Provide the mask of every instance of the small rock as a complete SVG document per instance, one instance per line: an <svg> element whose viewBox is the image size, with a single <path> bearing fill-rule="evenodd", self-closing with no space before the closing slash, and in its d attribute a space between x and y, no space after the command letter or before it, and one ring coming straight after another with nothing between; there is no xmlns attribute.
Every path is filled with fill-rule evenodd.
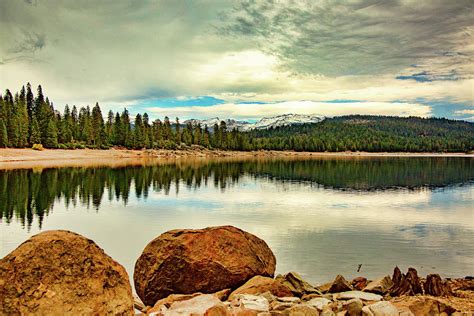
<svg viewBox="0 0 474 316"><path fill-rule="evenodd" d="M237 295L242 294L248 294L257 295L262 294L266 292L270 292L272 294L277 297L284 297L293 296L292 292L287 286L283 284L279 281L268 277L259 276L255 276L238 288L229 295L229 300L233 300Z"/></svg>
<svg viewBox="0 0 474 316"><path fill-rule="evenodd" d="M289 316L319 316L319 314L318 310L310 306L304 305L294 305L294 306L287 310Z"/></svg>
<svg viewBox="0 0 474 316"><path fill-rule="evenodd" d="M220 300L223 301L227 300L228 297L232 290L230 289L225 289L214 293L212 294Z"/></svg>
<svg viewBox="0 0 474 316"><path fill-rule="evenodd" d="M306 301L311 300L313 298L324 297L332 300L332 294L319 294L313 293L311 294L306 294L301 297L301 300Z"/></svg>
<svg viewBox="0 0 474 316"><path fill-rule="evenodd" d="M334 299L346 300L355 299L353 298L359 299L365 301L380 301L384 298L380 295L359 291L347 291L349 292L345 292L334 294Z"/></svg>
<svg viewBox="0 0 474 316"><path fill-rule="evenodd" d="M230 316L230 312L228 312L227 308L223 305L216 305L205 311L204 316Z"/></svg>
<svg viewBox="0 0 474 316"><path fill-rule="evenodd" d="M416 315L439 315L444 312L449 315L456 311L457 309L445 303L431 297L417 296L414 301L411 301L408 306L409 310Z"/></svg>
<svg viewBox="0 0 474 316"><path fill-rule="evenodd" d="M335 279L332 283L328 291L330 293L336 293L348 291L351 291L352 289L351 285L348 282L342 275L337 275Z"/></svg>
<svg viewBox="0 0 474 316"><path fill-rule="evenodd" d="M232 309L231 315L234 316L256 316L260 314L257 311L248 309L242 307L239 307Z"/></svg>
<svg viewBox="0 0 474 316"><path fill-rule="evenodd" d="M343 304L343 308L346 310L347 310L349 316L361 316L362 314L363 303L362 302L360 299L351 299Z"/></svg>
<svg viewBox="0 0 474 316"><path fill-rule="evenodd" d="M175 302L183 301L191 299L200 295L202 295L202 293L196 293L192 294L172 294L167 297L156 302L154 306L146 312L151 313L153 313L158 312L163 310L163 308L167 309Z"/></svg>
<svg viewBox="0 0 474 316"><path fill-rule="evenodd" d="M256 311L264 312L269 311L269 303L267 299L263 297L253 295L245 294L238 294L234 299L232 302L233 305Z"/></svg>
<svg viewBox="0 0 474 316"><path fill-rule="evenodd" d="M317 308L319 310L323 310L325 306L329 305L332 301L326 298L322 297L316 297L318 298L314 298L306 302L306 306L307 305Z"/></svg>
<svg viewBox="0 0 474 316"><path fill-rule="evenodd" d="M367 279L364 277L358 277L354 279L353 279L351 283L354 289L359 290L361 290L365 288L367 284Z"/></svg>
<svg viewBox="0 0 474 316"><path fill-rule="evenodd" d="M303 280L299 274L295 272L290 272L282 276L280 274L275 278L290 289L294 295L300 297L306 294L316 293L321 294L319 291L307 282Z"/></svg>
<svg viewBox="0 0 474 316"><path fill-rule="evenodd" d="M399 312L397 308L391 303L387 301L381 301L371 305L365 306L362 309L362 315L365 316L398 316Z"/></svg>
<svg viewBox="0 0 474 316"><path fill-rule="evenodd" d="M391 280L390 276L385 276L385 277L368 283L366 287L362 291L383 295L385 295L388 291L393 285L392 278Z"/></svg>
<svg viewBox="0 0 474 316"><path fill-rule="evenodd" d="M279 297L275 299L279 301L281 302L284 302L297 303L301 300L300 299L296 297Z"/></svg>
<svg viewBox="0 0 474 316"><path fill-rule="evenodd" d="M275 301L270 304L270 310L273 311L283 311L293 306L294 304L290 302L281 302Z"/></svg>
<svg viewBox="0 0 474 316"><path fill-rule="evenodd" d="M163 316L172 316L181 314L184 315L189 315L193 314L202 315L206 314L208 312L212 315L223 315L220 313L224 310L225 312L225 305L218 299L214 295L210 294L202 294L188 300L180 301L176 301L172 303L169 309L163 312L162 311Z"/></svg>
<svg viewBox="0 0 474 316"><path fill-rule="evenodd" d="M332 309L327 306L326 307L325 306L320 314L320 316L333 316L337 315L332 311Z"/></svg>

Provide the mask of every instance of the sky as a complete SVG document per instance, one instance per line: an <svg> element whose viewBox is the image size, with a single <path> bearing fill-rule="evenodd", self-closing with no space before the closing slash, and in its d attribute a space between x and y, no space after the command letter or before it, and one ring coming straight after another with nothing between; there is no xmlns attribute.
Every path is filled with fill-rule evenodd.
<svg viewBox="0 0 474 316"><path fill-rule="evenodd" d="M132 114L147 112L151 118L173 117L202 119L214 117L254 120L267 116L289 113L326 115L365 114L434 117L444 117L474 121L474 0L323 0L293 1L261 0L250 1L200 0L187 1L131 0L0 0L0 89L16 91L29 81L34 87L41 83L44 92L59 110L67 104L81 106L99 103L103 111L121 111L126 107Z"/></svg>

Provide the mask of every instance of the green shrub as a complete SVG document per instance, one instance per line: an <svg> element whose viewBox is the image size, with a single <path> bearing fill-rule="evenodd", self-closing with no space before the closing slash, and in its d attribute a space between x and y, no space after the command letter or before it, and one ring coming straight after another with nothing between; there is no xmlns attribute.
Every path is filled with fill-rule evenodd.
<svg viewBox="0 0 474 316"><path fill-rule="evenodd" d="M44 148L42 144L33 144L32 149L35 150L41 151L45 149Z"/></svg>

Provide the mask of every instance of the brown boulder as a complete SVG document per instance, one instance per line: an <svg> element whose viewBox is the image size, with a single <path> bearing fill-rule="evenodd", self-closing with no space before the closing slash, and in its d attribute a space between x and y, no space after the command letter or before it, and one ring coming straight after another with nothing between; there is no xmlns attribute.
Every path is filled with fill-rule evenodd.
<svg viewBox="0 0 474 316"><path fill-rule="evenodd" d="M78 315L89 314L128 314L133 315L133 298L128 276L124 268L110 257L92 241L78 234L67 231L46 231L32 237L18 247L0 261L0 314L40 314L49 315L74 314Z"/></svg>
<svg viewBox="0 0 474 316"><path fill-rule="evenodd" d="M230 294L228 300L233 300L239 294L246 294L259 295L268 292L277 297L286 297L293 296L293 294L287 286L283 285L280 281L267 277L259 276L255 276L240 287Z"/></svg>
<svg viewBox="0 0 474 316"><path fill-rule="evenodd" d="M352 290L352 288L348 281L341 275L337 275L335 279L332 283L328 291L328 293L337 293L341 292L350 291Z"/></svg>
<svg viewBox="0 0 474 316"><path fill-rule="evenodd" d="M255 275L260 275L273 277L276 261L272 252L264 241L253 235L231 226L222 226L193 230L173 230L165 233L156 238L147 245L135 264L134 278L135 288L139 296L146 305L152 306L158 300L174 293L187 294L198 292L211 293L228 288L234 289L240 286Z"/></svg>

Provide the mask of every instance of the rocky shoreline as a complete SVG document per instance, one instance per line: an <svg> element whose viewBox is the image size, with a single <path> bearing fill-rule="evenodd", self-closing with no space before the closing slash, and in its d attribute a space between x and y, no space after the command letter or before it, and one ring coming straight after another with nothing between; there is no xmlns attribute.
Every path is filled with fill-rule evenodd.
<svg viewBox="0 0 474 316"><path fill-rule="evenodd" d="M49 231L33 236L5 257L0 260L0 314L51 314L55 315L100 314L194 315L223 316L323 315L328 316L357 315L474 315L474 281L472 277L453 279L443 279L435 273L421 278L412 267L405 274L396 266L391 276L387 275L375 280L369 280L361 276L349 281L339 274L331 283L317 285L308 284L296 271L274 276L276 260L268 245L256 236L231 226L220 226L194 230L173 230L160 235L148 244L136 263L133 279L138 296L133 295L126 270L92 241L78 234L67 231Z"/></svg>

